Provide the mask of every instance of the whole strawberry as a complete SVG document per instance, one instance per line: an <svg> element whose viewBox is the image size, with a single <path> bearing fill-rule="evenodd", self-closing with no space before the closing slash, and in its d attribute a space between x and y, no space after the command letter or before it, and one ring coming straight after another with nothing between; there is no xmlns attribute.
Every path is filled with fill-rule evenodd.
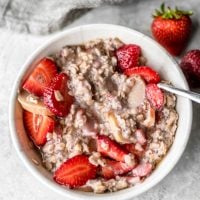
<svg viewBox="0 0 200 200"><path fill-rule="evenodd" d="M186 53L184 57L182 59L180 65L191 87L199 87L200 85L200 50L196 49L197 50L192 50Z"/></svg>
<svg viewBox="0 0 200 200"><path fill-rule="evenodd" d="M166 8L164 4L161 5L161 10L156 9L154 14L153 15L154 19L151 26L151 30L154 37L168 52L175 56L178 56L184 49L186 45L190 35L191 30L192 22L190 18L190 15L192 15L192 11L187 11L179 10L178 8L172 9L170 7Z"/></svg>

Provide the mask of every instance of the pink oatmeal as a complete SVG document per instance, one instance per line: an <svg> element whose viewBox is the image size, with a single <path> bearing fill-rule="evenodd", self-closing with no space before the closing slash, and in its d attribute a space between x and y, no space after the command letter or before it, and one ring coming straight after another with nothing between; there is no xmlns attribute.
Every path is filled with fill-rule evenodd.
<svg viewBox="0 0 200 200"><path fill-rule="evenodd" d="M55 173L65 161L79 155L86 155L89 161L93 166L97 166L98 171L94 178L86 181L87 182L76 189L98 193L111 192L130 187L138 184L148 177L167 153L174 140L178 119L178 115L175 108L176 104L176 98L173 94L162 91L164 99L162 104L162 108L156 109L146 96L146 85L148 84L141 74L137 75L128 76L119 69L116 51L125 44L117 38L111 38L107 39L97 39L81 45L67 46L63 47L61 51L49 57L55 62L59 72L66 73L69 77L68 86L70 95L75 98L66 117L53 117L56 121L57 127L47 133L45 143L39 149L45 166L50 172ZM110 148L110 143L100 143L101 136L105 136L110 141L116 143L123 153L123 158L119 158L111 153L105 154ZM39 100L43 98L30 94L26 100L37 106ZM123 172L117 172L113 169L109 169L107 165L109 163L114 166L123 166ZM64 97L57 89L54 93L56 101L62 102ZM138 66L145 66L147 59L139 55ZM21 106L26 110L25 106ZM52 118L50 114L46 114Z"/></svg>

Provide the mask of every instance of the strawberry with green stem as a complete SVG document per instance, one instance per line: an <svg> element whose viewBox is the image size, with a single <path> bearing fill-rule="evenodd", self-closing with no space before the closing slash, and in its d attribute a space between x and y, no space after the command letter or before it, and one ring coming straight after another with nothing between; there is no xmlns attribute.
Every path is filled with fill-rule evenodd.
<svg viewBox="0 0 200 200"><path fill-rule="evenodd" d="M168 50L168 52L175 56L178 56L184 49L188 41L190 35L192 23L190 16L194 13L191 11L187 11L181 10L176 7L175 9L171 9L170 7L166 8L165 9L165 4L163 3L160 10L156 9L154 14L153 15L154 19L151 25L151 30L154 37L162 46Z"/></svg>

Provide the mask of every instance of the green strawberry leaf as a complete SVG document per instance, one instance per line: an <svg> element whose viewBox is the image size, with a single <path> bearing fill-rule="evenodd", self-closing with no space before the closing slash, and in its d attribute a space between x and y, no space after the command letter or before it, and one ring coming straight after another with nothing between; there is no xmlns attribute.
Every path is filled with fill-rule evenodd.
<svg viewBox="0 0 200 200"><path fill-rule="evenodd" d="M176 5L175 9L172 9L169 7L168 6L166 10L165 5L165 3L162 3L160 7L160 10L156 9L155 10L152 16L155 18L159 16L160 16L164 19L179 19L183 16L190 16L194 13L190 10L188 11L186 10L180 10Z"/></svg>

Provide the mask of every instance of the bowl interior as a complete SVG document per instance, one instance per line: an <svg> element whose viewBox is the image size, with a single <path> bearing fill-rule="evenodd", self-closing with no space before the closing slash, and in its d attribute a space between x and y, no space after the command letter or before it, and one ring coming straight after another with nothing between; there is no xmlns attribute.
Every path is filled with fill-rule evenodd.
<svg viewBox="0 0 200 200"><path fill-rule="evenodd" d="M10 109L10 125L13 142L21 158L32 173L44 183L58 192L70 198L79 199L93 199L95 194L68 190L54 183L50 174L42 165L40 158L34 148L32 144L28 139L24 130L22 118L22 110L16 99L18 89L20 85L30 72L34 66L35 63L43 57L54 53L60 50L64 45L80 44L89 40L100 38L117 37L125 43L134 43L141 46L143 55L147 58L148 62L147 64L159 72L163 79L169 80L177 87L188 89L188 86L182 73L175 62L164 49L150 38L140 33L127 28L111 25L100 24L98 25L88 25L75 28L66 31L53 38L53 39L38 49L33 53L22 68L20 72L13 90ZM179 116L178 126L174 143L168 153L151 176L146 179L143 183L131 188L113 193L95 195L95 198L104 199L128 199L145 191L160 181L163 177L167 175L177 162L184 150L187 143L191 127L192 113L191 102L185 98L177 97L177 109ZM36 160L39 164L33 164Z"/></svg>

